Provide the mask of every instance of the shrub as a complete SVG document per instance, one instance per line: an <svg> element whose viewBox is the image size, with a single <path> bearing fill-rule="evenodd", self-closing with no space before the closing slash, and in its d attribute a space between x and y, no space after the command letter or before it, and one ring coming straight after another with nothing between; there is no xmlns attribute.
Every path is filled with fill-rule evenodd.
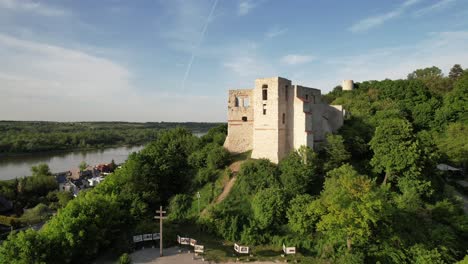
<svg viewBox="0 0 468 264"><path fill-rule="evenodd" d="M130 264L131 262L131 258L128 253L125 253L121 255L119 259L118 264Z"/></svg>

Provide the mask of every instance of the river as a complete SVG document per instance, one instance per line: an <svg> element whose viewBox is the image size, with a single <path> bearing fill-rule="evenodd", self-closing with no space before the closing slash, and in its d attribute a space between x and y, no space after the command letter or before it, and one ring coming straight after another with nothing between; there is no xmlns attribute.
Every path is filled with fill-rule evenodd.
<svg viewBox="0 0 468 264"><path fill-rule="evenodd" d="M117 163L121 163L125 161L130 153L141 150L144 146L135 146L131 147L120 147L90 150L66 152L37 153L14 156L0 157L0 180L14 179L15 177L30 176L31 174L31 167L41 163L47 163L52 172L58 172L67 171L77 167L83 161L91 165L95 165L101 163L109 163L112 159Z"/></svg>
<svg viewBox="0 0 468 264"><path fill-rule="evenodd" d="M0 180L6 180L13 179L17 177L27 176L31 176L31 167L43 163L47 163L52 173L67 171L78 167L81 162L84 161L88 164L93 165L101 163L109 163L113 159L117 163L123 163L132 152L136 152L142 149L144 146L134 146L130 147L120 147L66 152L57 152L35 153L13 156L0 157ZM193 134L200 137L206 134L206 132L194 132Z"/></svg>
<svg viewBox="0 0 468 264"><path fill-rule="evenodd" d="M119 147L89 150L66 152L57 152L35 153L13 156L0 157L0 180L6 180L13 179L17 177L27 176L31 176L31 167L43 163L47 163L52 173L67 171L78 167L81 162L84 161L88 164L93 165L101 163L109 163L113 159L117 163L123 163L132 152L136 152L142 149L144 146L133 146L131 147ZM200 137L206 134L206 132L194 132L193 134Z"/></svg>

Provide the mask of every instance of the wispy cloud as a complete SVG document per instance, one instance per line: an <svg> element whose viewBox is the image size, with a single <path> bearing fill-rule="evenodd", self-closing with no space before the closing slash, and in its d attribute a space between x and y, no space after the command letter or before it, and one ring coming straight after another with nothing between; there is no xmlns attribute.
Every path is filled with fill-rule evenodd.
<svg viewBox="0 0 468 264"><path fill-rule="evenodd" d="M457 1L455 0L441 0L436 3L420 9L414 12L413 15L418 16L426 15L426 14L439 11L449 7L451 5L455 2Z"/></svg>
<svg viewBox="0 0 468 264"><path fill-rule="evenodd" d="M206 21L202 30L200 34L199 41L195 47L197 50L202 43L209 24L213 16L213 14L215 10L218 3L218 0L214 0L213 5L212 3L211 9L206 19ZM195 51L192 51L191 57L187 65L186 70L183 77L182 84L182 90L185 90L185 84L188 77L190 73L195 57Z"/></svg>
<svg viewBox="0 0 468 264"><path fill-rule="evenodd" d="M267 0L241 0L239 1L238 10L238 15L241 16L247 15L249 13L254 9L265 2Z"/></svg>
<svg viewBox="0 0 468 264"><path fill-rule="evenodd" d="M55 95L59 94L69 96L78 99L90 99L108 94L112 92L121 92L129 88L130 72L124 67L108 59L94 56L81 51L29 40L20 39L0 33L0 56L3 61L0 65L0 92L8 94L24 93L31 96L40 95Z"/></svg>
<svg viewBox="0 0 468 264"><path fill-rule="evenodd" d="M316 58L314 57L309 55L291 54L290 54L283 57L282 57L281 61L289 65L295 65L307 63L314 60Z"/></svg>
<svg viewBox="0 0 468 264"><path fill-rule="evenodd" d="M185 94L175 93L165 93L158 90L157 83L151 92L142 94L134 87L133 82L134 75L122 64L114 60L101 56L96 56L83 51L53 44L27 39L21 39L13 36L0 33L0 93L3 100L0 106L0 120L53 120L57 121L108 120L157 121L219 121L224 120L224 98L218 98L211 96L200 96L192 94L188 90ZM194 107L202 110L194 112Z"/></svg>
<svg viewBox="0 0 468 264"><path fill-rule="evenodd" d="M35 1L29 0L0 0L0 9L5 9L10 11L23 12L27 12L32 13L43 16L54 17L58 17L70 15L70 12L67 10L49 5Z"/></svg>
<svg viewBox="0 0 468 264"><path fill-rule="evenodd" d="M352 79L357 81L372 80L376 80L388 78L393 79L406 78L407 74L417 69L427 67L436 66L446 71L448 71L454 64L468 61L468 51L465 46L468 41L468 31L448 31L446 32L435 32L428 34L424 40L410 45L390 47L366 51L365 53L353 55L346 57L331 59L322 67L330 67L330 76L325 76L321 83L327 83L326 87L332 87L338 83L331 83L331 80Z"/></svg>
<svg viewBox="0 0 468 264"><path fill-rule="evenodd" d="M400 16L410 7L420 2L422 0L408 0L403 3L394 9L388 12L381 14L373 16L368 17L361 20L352 25L349 29L353 33L366 31L377 26L381 25L390 20Z"/></svg>
<svg viewBox="0 0 468 264"><path fill-rule="evenodd" d="M281 28L277 26L272 28L271 28L266 32L265 37L268 38L272 38L277 37L286 33L289 30L286 28Z"/></svg>
<svg viewBox="0 0 468 264"><path fill-rule="evenodd" d="M261 51L261 44L257 42L247 41L241 41L239 43L224 48L224 58L222 61L222 65L226 70L227 75L229 79L238 84L245 84L252 83L255 78L261 76L278 75L275 66L269 59L262 56Z"/></svg>
<svg viewBox="0 0 468 264"><path fill-rule="evenodd" d="M241 1L240 1L238 9L238 14L241 15L241 16L246 15L256 6L253 2L254 1L248 0L243 0Z"/></svg>

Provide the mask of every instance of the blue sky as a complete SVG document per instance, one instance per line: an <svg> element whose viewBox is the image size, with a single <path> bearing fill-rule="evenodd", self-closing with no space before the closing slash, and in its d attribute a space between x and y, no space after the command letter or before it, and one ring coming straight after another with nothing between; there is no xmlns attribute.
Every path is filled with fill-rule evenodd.
<svg viewBox="0 0 468 264"><path fill-rule="evenodd" d="M153 121L226 121L227 89L252 87L255 78L274 76L286 77L295 83L321 89L324 94L345 79L360 81L372 79L403 78L414 69L436 65L447 72L454 63L468 63L468 0L408 0L382 1L292 0L288 1L272 0L145 0L137 1L115 0L52 0L48 1L28 0L0 0L0 120L44 120L67 121L94 120Z"/></svg>

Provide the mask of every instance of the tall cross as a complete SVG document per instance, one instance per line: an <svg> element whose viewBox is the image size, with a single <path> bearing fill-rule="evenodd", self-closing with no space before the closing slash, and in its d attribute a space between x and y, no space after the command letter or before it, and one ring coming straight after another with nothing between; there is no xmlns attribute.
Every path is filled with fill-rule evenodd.
<svg viewBox="0 0 468 264"><path fill-rule="evenodd" d="M167 218L166 217L162 215L167 212L162 210L162 206L160 206L160 210L157 210L156 213L159 213L159 216L155 216L155 219L159 219L160 221L160 257L164 256L163 255L163 219Z"/></svg>

